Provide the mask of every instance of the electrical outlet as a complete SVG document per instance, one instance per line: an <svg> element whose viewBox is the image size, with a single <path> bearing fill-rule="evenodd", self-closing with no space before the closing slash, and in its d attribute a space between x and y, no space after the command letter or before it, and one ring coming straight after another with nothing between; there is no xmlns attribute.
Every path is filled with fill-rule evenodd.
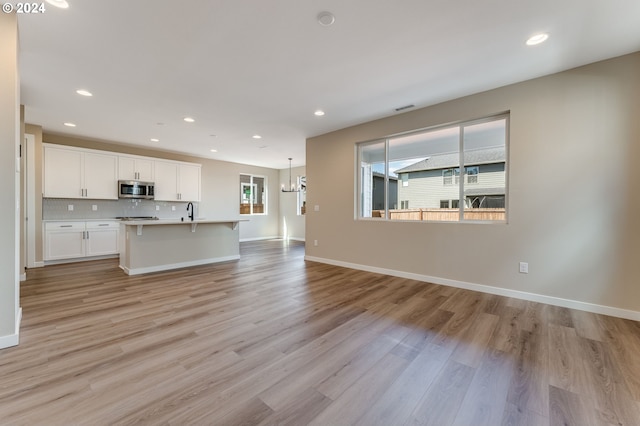
<svg viewBox="0 0 640 426"><path fill-rule="evenodd" d="M158 205L156 205L155 208L156 211L159 211L160 210L160 206Z"/></svg>
<svg viewBox="0 0 640 426"><path fill-rule="evenodd" d="M528 274L528 263L526 262L520 262L519 265L519 272L524 274Z"/></svg>
<svg viewBox="0 0 640 426"><path fill-rule="evenodd" d="M68 211L72 211L74 210L74 206L73 204L69 204L68 207Z"/></svg>
<svg viewBox="0 0 640 426"><path fill-rule="evenodd" d="M174 211L176 211L176 206L171 206L171 210Z"/></svg>
<svg viewBox="0 0 640 426"><path fill-rule="evenodd" d="M318 246L318 240L314 240L314 246Z"/></svg>
<svg viewBox="0 0 640 426"><path fill-rule="evenodd" d="M96 205L92 205L92 211L96 211L98 210L98 206Z"/></svg>
<svg viewBox="0 0 640 426"><path fill-rule="evenodd" d="M320 211L320 207L319 205L315 205L314 207L314 211L318 212Z"/></svg>

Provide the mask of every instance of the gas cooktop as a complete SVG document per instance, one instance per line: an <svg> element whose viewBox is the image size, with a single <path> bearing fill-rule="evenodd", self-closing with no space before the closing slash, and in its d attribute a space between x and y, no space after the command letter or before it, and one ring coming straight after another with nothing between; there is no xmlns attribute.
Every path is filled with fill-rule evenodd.
<svg viewBox="0 0 640 426"><path fill-rule="evenodd" d="M116 219L119 219L125 221L147 220L159 220L159 218L154 216L139 216L137 217L116 217Z"/></svg>

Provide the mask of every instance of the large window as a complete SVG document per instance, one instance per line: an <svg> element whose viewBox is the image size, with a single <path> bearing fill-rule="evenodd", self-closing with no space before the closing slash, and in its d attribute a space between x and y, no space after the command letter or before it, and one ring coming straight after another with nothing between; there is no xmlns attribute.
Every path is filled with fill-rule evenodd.
<svg viewBox="0 0 640 426"><path fill-rule="evenodd" d="M240 214L266 214L266 201L267 197L266 190L266 178L264 177L244 174L240 174Z"/></svg>
<svg viewBox="0 0 640 426"><path fill-rule="evenodd" d="M507 172L508 114L495 116L454 125L441 126L374 141L358 144L358 218L378 218L386 220L429 221L506 221L506 190Z"/></svg>

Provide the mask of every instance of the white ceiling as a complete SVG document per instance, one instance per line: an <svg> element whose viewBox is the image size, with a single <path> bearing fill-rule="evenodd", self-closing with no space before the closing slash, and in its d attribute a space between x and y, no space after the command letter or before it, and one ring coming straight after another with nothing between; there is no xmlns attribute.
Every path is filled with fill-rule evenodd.
<svg viewBox="0 0 640 426"><path fill-rule="evenodd" d="M27 122L42 125L46 132L107 140L204 157L280 169L288 167L288 157L293 157L293 166L305 164L305 138L398 113L394 109L411 103L417 108L640 50L640 1L636 0L347 0L134 0L68 0L70 7L64 11L47 4L44 15L19 15L21 91ZM524 40L537 32L549 32L548 42L528 48ZM321 10L334 13L336 22L327 28L316 22ZM95 95L89 99L75 94L76 89L87 89ZM313 116L316 109L325 110L325 117ZM195 117L195 124L182 121L185 116ZM64 127L63 122L75 122L76 128Z"/></svg>

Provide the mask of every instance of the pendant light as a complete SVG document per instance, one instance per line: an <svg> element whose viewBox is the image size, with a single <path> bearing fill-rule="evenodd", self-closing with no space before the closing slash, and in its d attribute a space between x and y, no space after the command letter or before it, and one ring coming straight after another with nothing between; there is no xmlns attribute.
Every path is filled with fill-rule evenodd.
<svg viewBox="0 0 640 426"><path fill-rule="evenodd" d="M289 162L289 189L285 189L285 187L286 186L282 185L282 192L299 192L300 190L293 185L291 181L291 166L292 158L288 158Z"/></svg>

